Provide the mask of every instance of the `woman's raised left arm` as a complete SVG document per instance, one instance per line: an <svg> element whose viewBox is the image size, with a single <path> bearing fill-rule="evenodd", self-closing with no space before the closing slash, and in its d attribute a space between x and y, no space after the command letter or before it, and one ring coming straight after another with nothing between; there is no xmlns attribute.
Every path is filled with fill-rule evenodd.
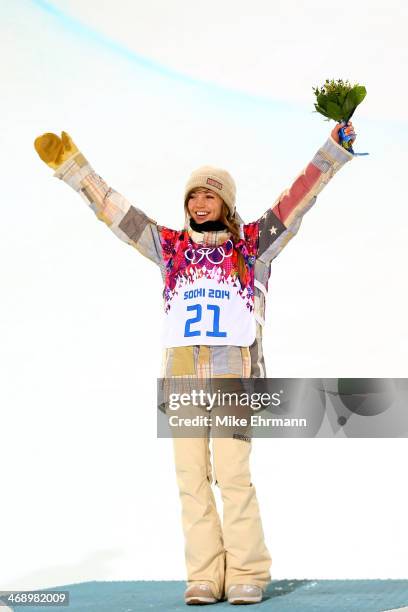
<svg viewBox="0 0 408 612"><path fill-rule="evenodd" d="M307 166L296 178L290 188L286 189L258 221L258 230L259 242L257 258L268 264L275 258L297 232L300 226L303 216L314 204L319 193L329 182L337 171L347 162L355 157L339 144L339 137L338 132L345 124L337 124L324 144L318 150ZM347 131L353 136L352 143L356 139L352 123L348 122Z"/></svg>

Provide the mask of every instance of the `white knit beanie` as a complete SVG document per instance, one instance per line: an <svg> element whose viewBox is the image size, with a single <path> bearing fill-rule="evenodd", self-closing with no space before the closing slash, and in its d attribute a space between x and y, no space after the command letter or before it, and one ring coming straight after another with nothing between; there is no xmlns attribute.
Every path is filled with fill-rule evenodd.
<svg viewBox="0 0 408 612"><path fill-rule="evenodd" d="M184 197L185 202L190 191L196 188L201 187L208 189L219 195L228 207L232 217L235 212L236 186L234 180L226 170L220 168L209 166L203 166L193 171L186 185Z"/></svg>

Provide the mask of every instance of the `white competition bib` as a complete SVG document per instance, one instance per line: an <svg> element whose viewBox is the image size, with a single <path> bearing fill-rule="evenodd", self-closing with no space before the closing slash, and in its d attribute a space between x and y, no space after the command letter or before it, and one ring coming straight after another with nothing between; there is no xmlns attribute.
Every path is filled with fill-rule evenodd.
<svg viewBox="0 0 408 612"><path fill-rule="evenodd" d="M187 281L186 277L179 277L172 297L169 303L170 308L165 315L164 328L162 336L163 343L166 348L178 346L199 345L224 345L249 346L254 342L256 334L256 326L254 314L247 305L254 305L246 290L239 292L241 288L240 284L231 277L224 278L220 283L221 268L213 268L214 278L208 278L204 276L195 279L193 283Z"/></svg>

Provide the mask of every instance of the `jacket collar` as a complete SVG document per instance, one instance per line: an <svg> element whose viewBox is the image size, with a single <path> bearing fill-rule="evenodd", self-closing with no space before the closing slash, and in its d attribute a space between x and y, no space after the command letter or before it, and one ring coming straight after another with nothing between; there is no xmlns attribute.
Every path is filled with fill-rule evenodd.
<svg viewBox="0 0 408 612"><path fill-rule="evenodd" d="M213 247L218 246L224 243L231 237L231 233L227 230L210 231L204 232L199 232L194 230L188 225L187 231L190 237L195 243L200 244L204 244Z"/></svg>
<svg viewBox="0 0 408 612"><path fill-rule="evenodd" d="M218 246L224 243L231 237L231 233L227 229L223 230L214 231L200 232L193 230L190 225L190 216L187 214L185 218L185 228L190 236L191 240L198 244L204 244L213 247ZM236 213L237 218L239 223L243 223L241 217Z"/></svg>

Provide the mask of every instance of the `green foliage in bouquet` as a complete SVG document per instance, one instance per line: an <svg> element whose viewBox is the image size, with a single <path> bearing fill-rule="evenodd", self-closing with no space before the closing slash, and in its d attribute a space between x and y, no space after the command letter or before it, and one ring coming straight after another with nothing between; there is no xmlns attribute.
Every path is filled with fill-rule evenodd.
<svg viewBox="0 0 408 612"><path fill-rule="evenodd" d="M321 88L312 88L316 96L317 103L314 105L317 112L327 117L327 121L333 119L338 122L343 121L348 122L357 107L364 99L366 95L366 88L358 84L351 86L348 80L344 81L340 79L337 81L327 79Z"/></svg>

